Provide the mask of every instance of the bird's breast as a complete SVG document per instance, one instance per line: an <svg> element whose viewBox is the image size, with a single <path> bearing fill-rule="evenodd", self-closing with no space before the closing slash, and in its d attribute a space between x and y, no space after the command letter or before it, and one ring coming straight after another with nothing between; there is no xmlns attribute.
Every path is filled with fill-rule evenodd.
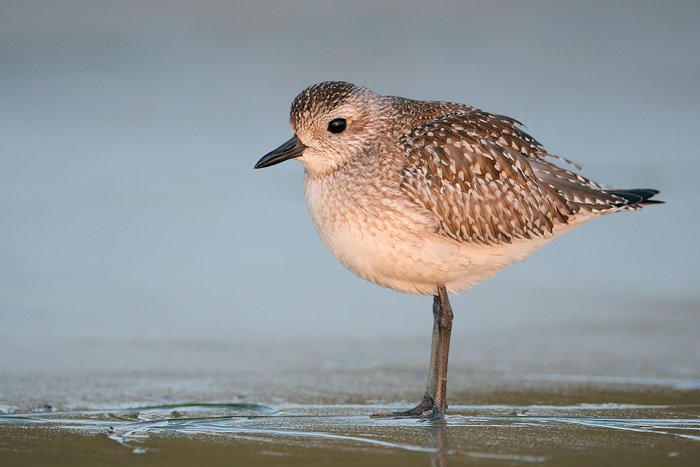
<svg viewBox="0 0 700 467"><path fill-rule="evenodd" d="M492 276L509 265L524 259L558 234L533 240L519 240L509 244L488 246L458 241L438 233L435 220L430 213L408 200L401 191L399 184L385 174L374 174L360 178L350 172L321 176L313 176L307 173L305 177L305 194L312 221L322 241L344 266L361 278L396 291L426 295L435 293L437 283L444 283L450 293L466 289Z"/></svg>
<svg viewBox="0 0 700 467"><path fill-rule="evenodd" d="M436 283L442 281L453 272L464 270L469 260L459 255L459 245L454 241L437 237L434 233L434 221L425 213L402 196L398 184L387 183L379 184L374 183L358 184L358 177L351 184L343 174L323 177L314 177L307 174L305 181L305 194L311 218L318 233L323 242L342 264L358 276L374 283L403 292L425 294L434 294Z"/></svg>

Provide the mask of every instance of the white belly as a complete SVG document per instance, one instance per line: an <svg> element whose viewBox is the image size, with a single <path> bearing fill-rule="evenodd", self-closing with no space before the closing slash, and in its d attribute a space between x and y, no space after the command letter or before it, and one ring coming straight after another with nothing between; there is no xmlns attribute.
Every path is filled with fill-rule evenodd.
<svg viewBox="0 0 700 467"><path fill-rule="evenodd" d="M369 198L365 192L358 197L324 187L307 178L305 185L307 202L312 220L323 242L342 264L358 276L372 282L401 292L425 295L436 294L436 283L444 283L448 291L453 293L471 287L492 276L506 267L527 257L564 230L545 238L518 241L508 245L485 246L463 243L437 234L430 218L413 207L376 194ZM356 199L373 199L372 203L359 204Z"/></svg>

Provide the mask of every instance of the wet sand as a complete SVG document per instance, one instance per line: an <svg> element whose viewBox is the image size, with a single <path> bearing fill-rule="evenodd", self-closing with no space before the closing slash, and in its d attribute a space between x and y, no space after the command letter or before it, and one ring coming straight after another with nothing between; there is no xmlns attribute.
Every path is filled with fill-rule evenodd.
<svg viewBox="0 0 700 467"><path fill-rule="evenodd" d="M696 465L700 454L700 380L690 376L693 355L676 355L674 368L657 366L655 371L631 372L629 363L645 353L631 344L605 364L588 358L597 354L590 338L572 339L560 348L536 350L531 332L527 358L517 364L507 345L481 359L477 342L456 338L448 386L449 414L444 421L428 422L406 419L370 419L372 413L406 408L422 394L427 362L428 339L343 340L275 339L268 342L214 341L208 343L168 340L135 342L46 339L42 345L32 344L37 356L30 364L29 349L14 341L16 370L25 376L6 374L0 383L0 456L10 465L58 464L89 465L100 463L140 465L204 463L246 465L458 465L485 462L495 465L539 464L554 465ZM669 359L671 354L655 352L660 359ZM512 341L517 336L501 334L501 338ZM678 341L687 337L677 330ZM630 335L617 337L629 343Z"/></svg>
<svg viewBox="0 0 700 467"><path fill-rule="evenodd" d="M445 421L433 422L399 419L370 420L368 414L402 407L398 404L293 405L283 404L272 407L241 404L171 404L136 408L0 415L1 450L4 465L68 464L73 465L117 464L154 465L166 462L175 465L205 464L210 465L349 465L459 465L483 461L496 465L543 463L549 465L696 465L700 451L700 406L681 404L673 405L599 404L518 406L514 405L453 405ZM633 399L634 390L628 389L622 393L608 393L608 397ZM664 399L665 395L642 390L644 399ZM520 397L540 399L552 396L548 394L528 393ZM686 401L697 402L697 392Z"/></svg>

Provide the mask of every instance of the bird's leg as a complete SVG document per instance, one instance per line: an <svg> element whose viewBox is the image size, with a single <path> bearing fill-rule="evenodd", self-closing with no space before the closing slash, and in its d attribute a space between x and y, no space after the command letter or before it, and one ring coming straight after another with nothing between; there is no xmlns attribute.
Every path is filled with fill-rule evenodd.
<svg viewBox="0 0 700 467"><path fill-rule="evenodd" d="M420 416L425 412L433 408L437 385L437 366L439 343L439 312L440 308L438 296L434 296L433 311L433 319L434 317L429 373L427 387L422 401L418 405L411 409L404 411L399 411L395 412L374 414L372 417L413 417Z"/></svg>
<svg viewBox="0 0 700 467"><path fill-rule="evenodd" d="M446 289L444 284L438 284L438 295L434 298L438 305L438 311L435 315L436 325L438 329L438 343L437 356L431 364L436 366L435 386L433 410L428 419L432 420L440 418L444 415L447 409L446 390L448 360L453 314Z"/></svg>
<svg viewBox="0 0 700 467"><path fill-rule="evenodd" d="M428 381L423 400L414 408L408 410L387 413L383 412L372 415L372 418L395 417L421 417L424 412L432 409L432 413L426 417L430 419L438 419L444 414L447 408L446 397L446 380L449 345L453 315L444 284L438 284L438 294L434 296L433 313L434 318L429 373Z"/></svg>

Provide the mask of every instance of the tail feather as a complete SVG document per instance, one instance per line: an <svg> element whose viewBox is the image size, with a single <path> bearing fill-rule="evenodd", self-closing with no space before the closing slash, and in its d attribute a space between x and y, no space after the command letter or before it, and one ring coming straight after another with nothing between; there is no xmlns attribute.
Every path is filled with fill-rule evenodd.
<svg viewBox="0 0 700 467"><path fill-rule="evenodd" d="M606 192L626 200L626 205L631 206L653 204L663 204L665 201L653 200L651 198L659 193L659 191L654 189L617 189L613 190L605 190Z"/></svg>

